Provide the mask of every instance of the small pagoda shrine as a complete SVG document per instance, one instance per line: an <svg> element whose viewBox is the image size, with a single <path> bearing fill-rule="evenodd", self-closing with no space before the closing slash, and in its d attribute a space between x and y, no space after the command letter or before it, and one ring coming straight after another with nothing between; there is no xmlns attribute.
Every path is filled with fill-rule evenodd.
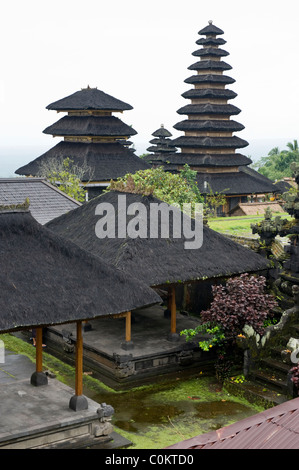
<svg viewBox="0 0 299 470"><path fill-rule="evenodd" d="M44 134L50 134L54 137L63 137L62 141L42 155L26 165L16 170L15 174L29 176L42 176L40 173L42 164L68 158L77 166L86 168L82 180L83 185L87 189L89 198L97 196L108 186L110 181L126 174L149 168L148 164L137 156L129 147L128 138L138 133L131 127L112 114L133 109L131 105L117 99L97 89L88 87L48 105L47 109L68 114L44 130Z"/></svg>
<svg viewBox="0 0 299 470"><path fill-rule="evenodd" d="M151 163L153 167L161 165L160 158L161 153L163 158L168 153L175 153L177 150L173 144L171 139L172 135L164 126L164 124L161 124L160 128L156 130L156 131L152 133L153 139L149 141L152 145L146 149L151 153L145 157L144 157L147 162Z"/></svg>
<svg viewBox="0 0 299 470"><path fill-rule="evenodd" d="M220 215L227 215L239 203L247 202L249 197L256 200L257 195L263 195L274 192L275 188L272 182L247 166L253 162L249 158L235 151L247 146L248 142L232 134L244 129L243 125L230 118L239 114L242 110L227 102L238 96L235 92L225 87L231 84L236 80L224 74L233 67L221 59L230 54L220 47L227 42L219 37L225 33L210 21L208 26L199 31L199 35L206 36L195 41L201 48L193 52L193 56L200 59L188 68L195 73L184 81L194 87L181 95L186 99L191 100L191 104L182 107L176 112L180 115L187 115L188 118L175 124L173 128L186 134L172 140L172 144L182 150L174 154L160 155L160 161L167 170L175 172L181 170L186 163L199 173L197 179L199 189L202 194L219 193L226 195L226 204L220 208Z"/></svg>

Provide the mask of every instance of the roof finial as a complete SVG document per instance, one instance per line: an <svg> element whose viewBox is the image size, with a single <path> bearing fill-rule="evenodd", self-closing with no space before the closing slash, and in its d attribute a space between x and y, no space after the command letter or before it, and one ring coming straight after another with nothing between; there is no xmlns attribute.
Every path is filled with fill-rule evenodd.
<svg viewBox="0 0 299 470"><path fill-rule="evenodd" d="M207 22L211 25L213 22L214 21L210 20Z"/></svg>

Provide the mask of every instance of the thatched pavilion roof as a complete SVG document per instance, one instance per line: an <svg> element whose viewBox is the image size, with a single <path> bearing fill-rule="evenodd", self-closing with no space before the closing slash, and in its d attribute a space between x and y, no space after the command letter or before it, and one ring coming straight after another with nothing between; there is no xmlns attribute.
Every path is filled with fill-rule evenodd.
<svg viewBox="0 0 299 470"><path fill-rule="evenodd" d="M203 243L200 249L185 249L184 244L186 237L174 238L172 234L172 220L170 220L170 227L169 238L162 238L160 234L158 238L117 238L118 222L118 196L126 195L126 208L133 203L142 203L146 207L148 216L148 230L150 225L150 204L162 202L151 196L147 196L111 191L94 199L72 212L50 222L47 227L54 232L96 255L101 257L124 272L135 276L149 285L154 286L228 276L245 272L252 272L267 269L269 262L259 255L223 236L205 226L203 228ZM94 214L99 203L109 203L115 208L116 218L116 238L97 239L94 227L100 218Z"/></svg>
<svg viewBox="0 0 299 470"><path fill-rule="evenodd" d="M155 292L140 281L130 277L104 261L83 250L68 240L64 239L37 223L28 210L7 208L3 206L0 212L0 283L1 287L0 302L0 331L4 332L91 319L105 315L116 314L162 301Z"/></svg>

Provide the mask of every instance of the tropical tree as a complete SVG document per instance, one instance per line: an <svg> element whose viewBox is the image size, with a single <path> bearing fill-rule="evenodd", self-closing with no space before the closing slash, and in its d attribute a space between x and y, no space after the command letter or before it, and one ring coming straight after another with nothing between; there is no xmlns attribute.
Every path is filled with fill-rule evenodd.
<svg viewBox="0 0 299 470"><path fill-rule="evenodd" d="M299 162L299 152L298 141L294 140L293 142L289 142L286 144L287 150L281 150L277 147L272 148L266 157L263 157L254 164L253 163L253 168L256 168L258 172L262 174L267 177L273 181L279 180L284 177L288 177L292 176L290 165L293 162Z"/></svg>

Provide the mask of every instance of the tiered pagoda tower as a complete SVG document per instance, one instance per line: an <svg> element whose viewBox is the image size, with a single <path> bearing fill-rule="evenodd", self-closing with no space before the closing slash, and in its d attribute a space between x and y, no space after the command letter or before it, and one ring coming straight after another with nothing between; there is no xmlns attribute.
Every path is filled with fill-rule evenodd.
<svg viewBox="0 0 299 470"><path fill-rule="evenodd" d="M28 176L42 176L40 172L42 163L49 163L59 159L70 158L74 164L79 166L84 164L87 170L83 177L82 182L87 190L89 198L99 195L111 180L121 177L128 173L135 173L136 171L151 168L148 164L140 158L128 147L129 143L127 139L137 133L132 127L122 122L119 118L112 115L112 113L121 113L126 110L132 110L132 106L111 96L95 88L88 87L47 106L47 109L68 114L45 129L43 133L64 138L58 144L42 155L28 164L16 170L16 174Z"/></svg>
<svg viewBox="0 0 299 470"><path fill-rule="evenodd" d="M196 41L201 48L192 53L198 60L188 68L195 73L184 81L194 87L181 95L192 102L176 111L180 115L187 115L188 118L174 125L175 130L184 131L185 135L172 140L173 145L180 148L181 152L165 156L161 153L159 161L168 171L179 171L186 164L198 172L198 186L202 194L221 192L227 196L227 202L221 210L221 214L227 214L240 202L247 202L248 196L272 193L275 189L271 181L263 177L247 166L253 162L247 157L235 151L247 146L248 142L233 134L244 129L243 125L231 118L241 113L240 109L227 102L238 96L235 92L225 87L236 81L225 73L233 67L221 59L230 54L221 48L226 42L223 38L218 37L225 33L210 21L208 26L199 31L199 35L206 36Z"/></svg>
<svg viewBox="0 0 299 470"><path fill-rule="evenodd" d="M174 152L176 152L176 149L171 140L172 134L165 128L163 124L161 124L161 127L151 134L154 136L154 139L150 140L151 146L147 148L147 151L152 152L155 154ZM152 156L149 156L149 160L150 158Z"/></svg>

